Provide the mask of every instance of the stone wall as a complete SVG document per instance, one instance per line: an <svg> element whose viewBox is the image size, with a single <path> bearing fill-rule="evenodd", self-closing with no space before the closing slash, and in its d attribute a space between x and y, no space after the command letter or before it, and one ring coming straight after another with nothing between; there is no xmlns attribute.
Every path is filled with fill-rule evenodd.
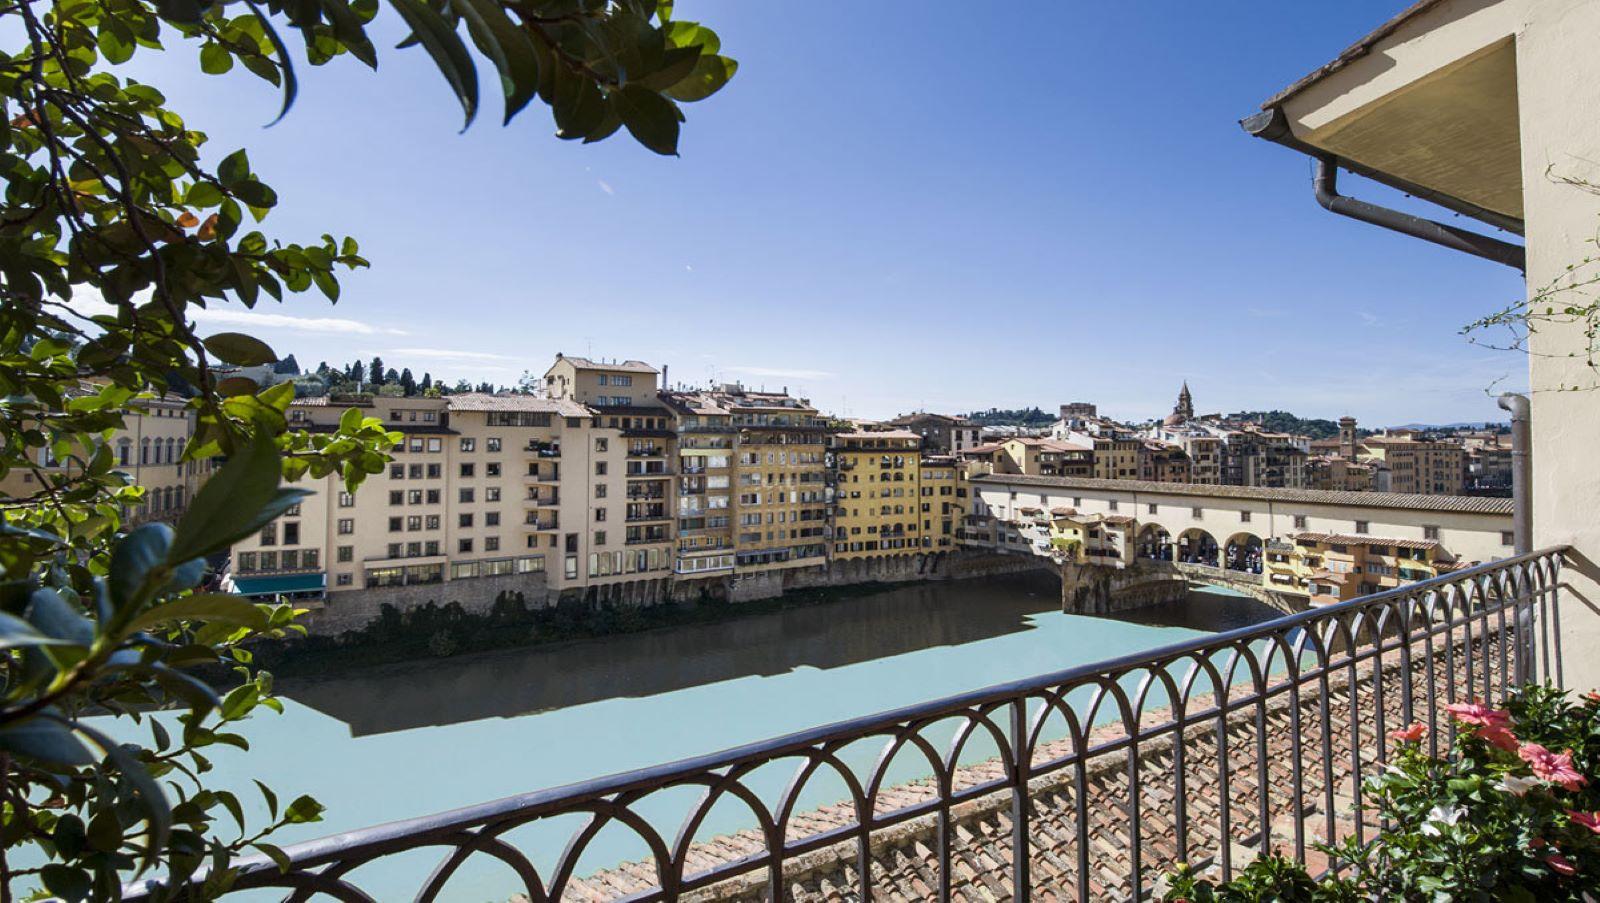
<svg viewBox="0 0 1600 903"><path fill-rule="evenodd" d="M501 593L521 593L527 608L541 608L554 603L554 596L548 591L543 573L530 573L461 580L432 584L354 590L334 593L323 607L311 610L302 620L311 634L337 635L347 631L359 630L379 618L384 605L391 606L403 612L433 604L442 606L455 602L471 615L488 613Z"/></svg>
<svg viewBox="0 0 1600 903"><path fill-rule="evenodd" d="M1101 615L1180 601L1188 594L1190 585L1187 578L1175 572L1149 570L1138 566L1122 569L1067 563L1059 566L1062 584L1062 609L1066 614Z"/></svg>
<svg viewBox="0 0 1600 903"><path fill-rule="evenodd" d="M1048 568L1048 563L1042 559L983 552L956 551L936 554L910 554L887 558L832 561L825 564L725 578L720 589L730 601L741 602L772 598L794 590L841 587L866 583L904 583L921 581L962 579L1034 572Z"/></svg>

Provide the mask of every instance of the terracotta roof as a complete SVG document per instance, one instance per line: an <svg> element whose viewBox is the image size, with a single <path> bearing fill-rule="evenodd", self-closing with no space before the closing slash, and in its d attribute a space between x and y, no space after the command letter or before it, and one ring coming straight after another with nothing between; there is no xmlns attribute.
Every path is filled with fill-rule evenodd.
<svg viewBox="0 0 1600 903"><path fill-rule="evenodd" d="M1285 501L1312 504L1475 513L1510 516L1513 509L1513 500L1506 498L1404 494L1395 493L1253 487L1127 480L1112 480L1083 477L1006 474L987 474L973 477L975 483L1006 484L1075 489L1270 501Z"/></svg>
<svg viewBox="0 0 1600 903"><path fill-rule="evenodd" d="M1063 506L1050 507L1050 514L1058 516L1074 516L1078 513L1075 508Z"/></svg>
<svg viewBox="0 0 1600 903"><path fill-rule="evenodd" d="M1407 22L1442 2L1444 0L1419 0L1348 47L1332 60L1288 86L1262 103L1261 109L1266 110L1279 106L1290 98L1370 53L1377 44L1394 33Z"/></svg>
<svg viewBox="0 0 1600 903"><path fill-rule="evenodd" d="M596 362L587 358L568 355L559 355L557 360L564 360L580 370L593 370L616 371L655 374L659 372L656 368L642 361L631 359L615 363Z"/></svg>
<svg viewBox="0 0 1600 903"><path fill-rule="evenodd" d="M923 438L918 434L909 430L858 430L836 434L837 438L844 439L892 439L919 440Z"/></svg>
<svg viewBox="0 0 1600 903"><path fill-rule="evenodd" d="M509 394L465 393L447 396L446 400L451 411L473 412L478 411L541 412L574 417L592 416L594 412L583 405L567 399L554 399L531 395Z"/></svg>
<svg viewBox="0 0 1600 903"><path fill-rule="evenodd" d="M1309 541L1351 545L1379 545L1403 548L1431 549L1441 546L1437 541L1405 539L1362 534L1295 533L1289 538L1299 541Z"/></svg>

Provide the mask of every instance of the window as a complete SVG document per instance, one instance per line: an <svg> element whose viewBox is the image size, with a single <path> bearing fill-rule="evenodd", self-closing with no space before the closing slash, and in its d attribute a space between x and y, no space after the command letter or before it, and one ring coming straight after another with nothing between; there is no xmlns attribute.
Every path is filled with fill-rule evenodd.
<svg viewBox="0 0 1600 903"><path fill-rule="evenodd" d="M1147 504L1147 513L1153 515L1159 513L1159 504Z"/></svg>
<svg viewBox="0 0 1600 903"><path fill-rule="evenodd" d="M472 503L474 500L474 490L471 488L463 488L458 491L458 501L461 503Z"/></svg>
<svg viewBox="0 0 1600 903"><path fill-rule="evenodd" d="M608 439L604 437L596 437L594 441L594 450L598 453L604 453L608 451Z"/></svg>
<svg viewBox="0 0 1600 903"><path fill-rule="evenodd" d="M257 566L257 554L253 552L241 552L238 557L238 570L242 573L247 573L255 570Z"/></svg>
<svg viewBox="0 0 1600 903"><path fill-rule="evenodd" d="M1203 519L1203 508L1196 507L1191 509L1191 515L1193 519L1198 520Z"/></svg>
<svg viewBox="0 0 1600 903"><path fill-rule="evenodd" d="M474 518L473 513L463 513L459 515L458 522L458 527L469 528L473 526Z"/></svg>
<svg viewBox="0 0 1600 903"><path fill-rule="evenodd" d="M290 522L284 524L283 541L285 545L298 545L300 541L299 522Z"/></svg>
<svg viewBox="0 0 1600 903"><path fill-rule="evenodd" d="M441 519L439 515L427 515L425 518L425 529L430 530L436 530L440 528L441 524Z"/></svg>
<svg viewBox="0 0 1600 903"><path fill-rule="evenodd" d="M1354 529L1357 534L1367 534L1369 531L1370 525L1368 521L1358 520L1354 522Z"/></svg>
<svg viewBox="0 0 1600 903"><path fill-rule="evenodd" d="M1252 513L1249 511L1240 511L1240 523L1247 523L1251 522Z"/></svg>
<svg viewBox="0 0 1600 903"><path fill-rule="evenodd" d="M607 485L602 483L603 484L596 484L594 488L595 492L594 495L596 499L607 498Z"/></svg>
<svg viewBox="0 0 1600 903"><path fill-rule="evenodd" d="M423 439L419 437L414 437L409 440L409 451L416 453L422 452L424 446Z"/></svg>
<svg viewBox="0 0 1600 903"><path fill-rule="evenodd" d="M338 519L337 526L337 532L341 535L350 535L354 533L354 520L350 518Z"/></svg>
<svg viewBox="0 0 1600 903"><path fill-rule="evenodd" d="M496 437L491 437L486 439L486 451L493 453L501 451L501 439Z"/></svg>
<svg viewBox="0 0 1600 903"><path fill-rule="evenodd" d="M336 561L340 563L347 563L353 561L353 546L345 545L341 545L336 548Z"/></svg>
<svg viewBox="0 0 1600 903"><path fill-rule="evenodd" d="M1304 515L1293 515L1293 527L1297 529L1305 529L1307 525L1307 517Z"/></svg>
<svg viewBox="0 0 1600 903"><path fill-rule="evenodd" d="M497 477L501 476L501 464L498 462L487 462L485 472L487 477Z"/></svg>
<svg viewBox="0 0 1600 903"><path fill-rule="evenodd" d="M606 518L606 509L602 508L596 508L594 511L594 520L597 522L603 522Z"/></svg>
<svg viewBox="0 0 1600 903"><path fill-rule="evenodd" d="M459 475L464 478L470 478L475 476L475 464L468 462L459 464Z"/></svg>
<svg viewBox="0 0 1600 903"><path fill-rule="evenodd" d="M400 532L403 528L403 518L399 517L390 517L388 520L388 528L389 532Z"/></svg>
<svg viewBox="0 0 1600 903"><path fill-rule="evenodd" d="M406 519L406 530L410 532L421 531L423 520L421 516L408 516Z"/></svg>
<svg viewBox="0 0 1600 903"><path fill-rule="evenodd" d="M485 525L491 527L500 525L500 512L487 512L485 515Z"/></svg>
<svg viewBox="0 0 1600 903"><path fill-rule="evenodd" d="M426 465L426 476L431 479L436 479L442 477L442 466L437 463L430 463Z"/></svg>
<svg viewBox="0 0 1600 903"><path fill-rule="evenodd" d="M352 585L352 581L353 575L348 573L341 573L336 576L336 585L341 586L348 586Z"/></svg>
<svg viewBox="0 0 1600 903"><path fill-rule="evenodd" d="M575 553L578 549L578 534L574 533L569 533L565 535L565 551L569 553Z"/></svg>
<svg viewBox="0 0 1600 903"><path fill-rule="evenodd" d="M391 490L388 495L388 503L392 506L398 506L402 504L404 499L404 494L403 490Z"/></svg>
<svg viewBox="0 0 1600 903"><path fill-rule="evenodd" d="M427 450L430 452L440 452L442 449L442 440L438 438L429 438L427 441Z"/></svg>
<svg viewBox="0 0 1600 903"><path fill-rule="evenodd" d="M475 451L475 438L462 437L460 440L460 452L471 452Z"/></svg>
<svg viewBox="0 0 1600 903"><path fill-rule="evenodd" d="M500 541L498 537L491 536L484 539L484 550L488 552L498 551Z"/></svg>
<svg viewBox="0 0 1600 903"><path fill-rule="evenodd" d="M595 463L595 474L598 476L603 476L607 474L607 462L603 461L600 461Z"/></svg>
<svg viewBox="0 0 1600 903"><path fill-rule="evenodd" d="M408 490L407 497L407 503L413 505L418 505L422 503L423 499L423 491L419 489Z"/></svg>
<svg viewBox="0 0 1600 903"><path fill-rule="evenodd" d="M426 491L426 500L427 504L439 504L441 500L441 490L437 489L430 489Z"/></svg>
<svg viewBox="0 0 1600 903"><path fill-rule="evenodd" d="M471 553L473 550L473 540L469 538L466 538L458 540L458 553Z"/></svg>
<svg viewBox="0 0 1600 903"><path fill-rule="evenodd" d="M1501 545L1509 547L1515 545L1515 539L1514 532L1510 531L1501 531Z"/></svg>
<svg viewBox="0 0 1600 903"><path fill-rule="evenodd" d="M497 502L501 500L501 489L497 487L487 487L485 496L486 502Z"/></svg>
<svg viewBox="0 0 1600 903"><path fill-rule="evenodd" d="M593 542L595 546L604 546L606 543L606 532L602 530L600 531L595 531Z"/></svg>
<svg viewBox="0 0 1600 903"><path fill-rule="evenodd" d="M348 492L340 492L338 498L338 507L345 508L353 507L355 502L355 498L353 494Z"/></svg>
<svg viewBox="0 0 1600 903"><path fill-rule="evenodd" d="M277 533L276 524L272 523L265 526L261 531L259 537L259 544L263 546L271 546L276 544L277 540Z"/></svg>
<svg viewBox="0 0 1600 903"><path fill-rule="evenodd" d="M408 478L413 479L420 479L423 477L424 469L422 464L412 464L408 466Z"/></svg>
<svg viewBox="0 0 1600 903"><path fill-rule="evenodd" d="M1118 500L1108 500L1108 509L1114 512L1118 510L1119 505Z"/></svg>
<svg viewBox="0 0 1600 903"><path fill-rule="evenodd" d="M1436 525L1423 525L1423 534L1425 539L1435 541L1439 540L1440 528Z"/></svg>
<svg viewBox="0 0 1600 903"><path fill-rule="evenodd" d="M390 465L389 475L391 479L405 479L405 467L403 464L395 463Z"/></svg>

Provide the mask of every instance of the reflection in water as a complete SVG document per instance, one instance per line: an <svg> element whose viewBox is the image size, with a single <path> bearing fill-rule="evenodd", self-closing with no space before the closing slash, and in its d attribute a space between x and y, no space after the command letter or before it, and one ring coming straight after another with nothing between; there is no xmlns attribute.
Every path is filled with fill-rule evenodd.
<svg viewBox="0 0 1600 903"><path fill-rule="evenodd" d="M389 665L333 677L282 681L280 693L343 722L356 737L416 728L557 710L609 699L646 697L753 676L773 676L802 668L833 669L942 646L956 646L1035 629L1037 614L1059 611L1059 584L1053 574L1039 574L917 585L706 624L587 641L563 646L499 651ZM1158 626L1221 630L1270 619L1278 613L1252 599L1225 592L1197 591L1186 602L1117 615L1118 620Z"/></svg>

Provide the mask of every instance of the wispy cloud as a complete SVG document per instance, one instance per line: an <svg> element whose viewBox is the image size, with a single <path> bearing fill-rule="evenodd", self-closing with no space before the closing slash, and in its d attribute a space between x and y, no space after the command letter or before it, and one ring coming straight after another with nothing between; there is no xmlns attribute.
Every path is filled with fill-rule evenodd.
<svg viewBox="0 0 1600 903"><path fill-rule="evenodd" d="M1357 313L1365 325L1370 326L1378 326L1382 321L1378 316L1369 312L1359 311Z"/></svg>
<svg viewBox="0 0 1600 903"><path fill-rule="evenodd" d="M609 196L615 196L615 191L612 185L602 179L597 179L597 184L600 189Z"/></svg>
<svg viewBox="0 0 1600 903"><path fill-rule="evenodd" d="M507 355L493 353L434 348L395 348L381 353L397 357L405 357L463 361L514 361L518 358Z"/></svg>
<svg viewBox="0 0 1600 903"><path fill-rule="evenodd" d="M282 329L299 332L331 334L366 335L386 334L393 335L407 335L405 331L345 318L319 317L304 317L260 311L219 308L221 309L195 309L190 314L197 322L206 323Z"/></svg>
<svg viewBox="0 0 1600 903"><path fill-rule="evenodd" d="M796 369L774 368L751 366L729 366L724 368L727 372L743 374L758 377L795 379L799 380L810 379L822 380L835 378L836 374L829 371L806 369Z"/></svg>

